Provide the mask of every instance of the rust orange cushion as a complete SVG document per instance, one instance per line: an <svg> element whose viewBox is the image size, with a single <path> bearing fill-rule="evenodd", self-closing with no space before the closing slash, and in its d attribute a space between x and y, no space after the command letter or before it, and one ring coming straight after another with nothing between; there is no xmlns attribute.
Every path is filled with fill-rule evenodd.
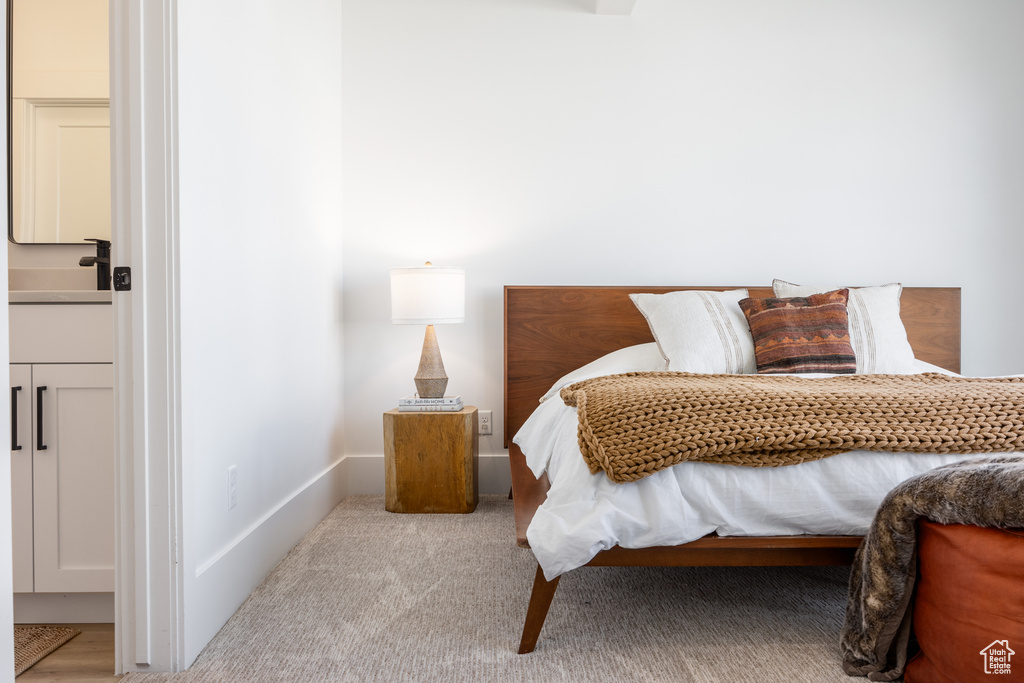
<svg viewBox="0 0 1024 683"><path fill-rule="evenodd" d="M854 373L856 369L856 357L850 341L847 306L849 290L844 289L803 297L773 298L746 298L738 302L747 320L753 341L757 372L761 374L790 373Z"/></svg>
<svg viewBox="0 0 1024 683"><path fill-rule="evenodd" d="M971 681L1024 681L1024 530L1009 530L963 525L945 525L923 520L919 522L918 557L919 572L913 606L913 632L922 650L907 664L904 676L905 683L963 683Z"/></svg>

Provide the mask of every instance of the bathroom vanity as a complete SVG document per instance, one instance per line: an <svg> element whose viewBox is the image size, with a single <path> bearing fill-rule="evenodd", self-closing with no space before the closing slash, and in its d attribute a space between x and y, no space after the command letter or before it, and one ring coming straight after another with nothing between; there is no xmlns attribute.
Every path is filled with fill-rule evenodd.
<svg viewBox="0 0 1024 683"><path fill-rule="evenodd" d="M74 593L111 593L114 589L114 480L113 325L110 291L15 289L19 284L12 273L9 305L12 426L12 464L14 585L17 612L19 594Z"/></svg>
<svg viewBox="0 0 1024 683"><path fill-rule="evenodd" d="M7 0L8 53L8 251L14 611L16 623L114 622L115 470L113 364L113 309L110 290L111 179L109 105L109 9L107 0Z"/></svg>

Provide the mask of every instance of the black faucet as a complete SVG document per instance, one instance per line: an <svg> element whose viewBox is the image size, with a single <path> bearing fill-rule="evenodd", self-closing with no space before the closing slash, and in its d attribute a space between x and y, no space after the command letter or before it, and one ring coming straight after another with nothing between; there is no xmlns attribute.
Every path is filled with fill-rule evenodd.
<svg viewBox="0 0 1024 683"><path fill-rule="evenodd" d="M94 238L89 238L84 241L96 242L96 256L82 257L79 262L79 266L88 267L95 265L97 269L97 290L109 290L111 281L110 257L111 251L111 241Z"/></svg>

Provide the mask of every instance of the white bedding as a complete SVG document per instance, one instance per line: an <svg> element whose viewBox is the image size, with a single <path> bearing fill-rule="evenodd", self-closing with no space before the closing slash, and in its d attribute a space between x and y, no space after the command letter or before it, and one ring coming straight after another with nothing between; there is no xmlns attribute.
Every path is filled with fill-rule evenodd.
<svg viewBox="0 0 1024 683"><path fill-rule="evenodd" d="M960 454L919 454L854 451L812 462L777 468L753 468L701 463L682 463L630 484L614 484L602 473L591 476L577 446L577 412L556 399L543 402L514 437L536 477L547 471L551 486L545 503L537 510L526 536L548 580L587 563L598 552L616 545L629 548L684 544L715 531L720 535L864 534L883 496L899 483L916 474L968 457ZM920 371L940 371L934 366L920 365Z"/></svg>

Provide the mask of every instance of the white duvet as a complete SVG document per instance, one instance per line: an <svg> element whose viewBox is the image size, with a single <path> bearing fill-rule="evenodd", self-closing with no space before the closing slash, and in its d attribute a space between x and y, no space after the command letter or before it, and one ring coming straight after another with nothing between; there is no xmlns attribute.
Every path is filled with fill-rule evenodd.
<svg viewBox="0 0 1024 683"><path fill-rule="evenodd" d="M855 451L797 465L773 468L752 468L702 463L682 463L635 482L620 484L611 482L604 473L590 474L577 446L577 413L556 396L542 403L514 438L536 477L547 471L551 486L546 500L537 511L526 533L531 547L548 580L587 563L600 551L617 545L630 548L683 544L714 532L724 536L735 535L864 534L885 493L909 477L968 456L956 454L920 454ZM922 363L922 372L939 370Z"/></svg>

